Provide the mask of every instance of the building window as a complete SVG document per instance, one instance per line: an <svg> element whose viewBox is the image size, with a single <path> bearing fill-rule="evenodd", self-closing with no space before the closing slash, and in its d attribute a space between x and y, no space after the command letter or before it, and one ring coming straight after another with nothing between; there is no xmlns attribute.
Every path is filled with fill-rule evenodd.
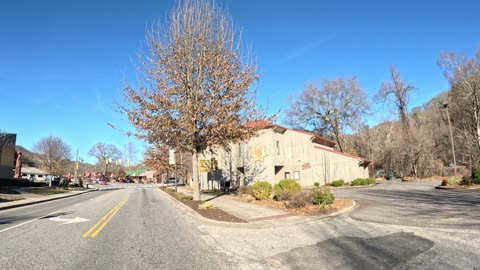
<svg viewBox="0 0 480 270"><path fill-rule="evenodd" d="M297 181L301 180L300 179L300 175L299 171L294 171L294 179Z"/></svg>
<svg viewBox="0 0 480 270"><path fill-rule="evenodd" d="M241 143L238 143L238 157L241 158Z"/></svg>
<svg viewBox="0 0 480 270"><path fill-rule="evenodd" d="M277 155L280 155L280 147L278 139L276 142L276 147Z"/></svg>
<svg viewBox="0 0 480 270"><path fill-rule="evenodd" d="M290 179L290 172L285 172L285 173L284 176L285 174L285 179Z"/></svg>

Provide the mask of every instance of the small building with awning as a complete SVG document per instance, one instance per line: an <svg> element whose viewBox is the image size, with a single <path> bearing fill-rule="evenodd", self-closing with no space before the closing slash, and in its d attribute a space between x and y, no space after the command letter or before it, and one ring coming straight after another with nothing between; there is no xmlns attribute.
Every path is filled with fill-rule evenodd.
<svg viewBox="0 0 480 270"><path fill-rule="evenodd" d="M146 175L142 175L148 170L139 169L137 170L127 170L125 174L125 175L136 182L140 183L145 182L146 178Z"/></svg>

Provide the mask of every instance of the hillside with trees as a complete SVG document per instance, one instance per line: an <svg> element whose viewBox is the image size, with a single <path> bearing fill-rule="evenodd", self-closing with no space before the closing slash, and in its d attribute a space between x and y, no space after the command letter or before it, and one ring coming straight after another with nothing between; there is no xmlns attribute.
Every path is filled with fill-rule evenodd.
<svg viewBox="0 0 480 270"><path fill-rule="evenodd" d="M390 69L391 80L383 83L375 97L375 101L383 105L385 111L391 109L397 116L397 120L382 122L371 128L365 124L369 106L365 101L366 96L356 83L356 79L350 79L348 84L342 79L324 82L322 86L307 85L302 94L292 102L286 122L293 126L306 129L313 128L318 134L340 142L338 150L371 159L371 172L383 171L387 173L394 172L398 175L418 178L453 175L456 167L459 174L468 174L470 169L478 165L480 157L480 47L474 57L470 58L461 53L447 52L441 54L437 64L450 82L451 88L439 94L421 106L408 110L411 91L415 89L415 85L404 80L400 72L392 65Z"/></svg>

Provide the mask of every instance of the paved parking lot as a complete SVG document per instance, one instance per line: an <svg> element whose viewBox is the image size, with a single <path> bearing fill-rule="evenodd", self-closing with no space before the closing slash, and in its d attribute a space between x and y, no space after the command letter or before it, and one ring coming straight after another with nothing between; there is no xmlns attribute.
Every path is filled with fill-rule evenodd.
<svg viewBox="0 0 480 270"><path fill-rule="evenodd" d="M480 190L443 190L435 189L435 186L440 185L440 181L403 182L399 180L385 181L372 187L352 188L337 188L333 190L337 198L351 198L358 202L359 207L349 214L350 217L357 220L391 224L427 227L450 228L480 228Z"/></svg>

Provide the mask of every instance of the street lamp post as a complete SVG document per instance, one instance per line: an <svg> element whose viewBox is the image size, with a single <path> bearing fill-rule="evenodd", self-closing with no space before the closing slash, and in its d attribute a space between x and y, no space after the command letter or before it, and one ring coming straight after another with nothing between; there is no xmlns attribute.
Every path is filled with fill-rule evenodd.
<svg viewBox="0 0 480 270"><path fill-rule="evenodd" d="M446 101L443 105L446 111L447 115L448 122L449 128L450 137L451 141L451 146L452 148L454 172L456 178L457 172L456 163L456 159L454 143L452 130L451 126L451 122L450 120L448 108L449 108L449 103L447 102Z"/></svg>

